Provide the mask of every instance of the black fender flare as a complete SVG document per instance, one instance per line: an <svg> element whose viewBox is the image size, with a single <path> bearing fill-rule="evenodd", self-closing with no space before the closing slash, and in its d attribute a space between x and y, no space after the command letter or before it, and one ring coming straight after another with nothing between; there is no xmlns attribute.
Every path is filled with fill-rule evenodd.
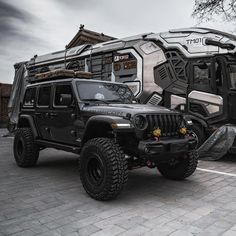
<svg viewBox="0 0 236 236"><path fill-rule="evenodd" d="M101 124L107 126L107 128L113 131L117 132L121 130L123 131L132 129L133 127L131 123L128 119L124 119L123 117L112 116L102 115L96 115L89 118L86 124L84 133L82 141L82 143L84 143L88 140L88 136L90 136L90 132L94 129L94 127L101 125Z"/></svg>
<svg viewBox="0 0 236 236"><path fill-rule="evenodd" d="M17 127L20 128L26 127L24 122L27 121L33 133L35 139L36 138L38 137L38 132L37 130L32 116L24 114L23 114L19 116L19 118L18 122Z"/></svg>

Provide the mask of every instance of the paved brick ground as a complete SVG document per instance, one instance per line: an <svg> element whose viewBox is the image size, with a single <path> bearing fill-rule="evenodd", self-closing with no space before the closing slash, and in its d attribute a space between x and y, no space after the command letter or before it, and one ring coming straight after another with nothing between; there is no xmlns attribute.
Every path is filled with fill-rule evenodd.
<svg viewBox="0 0 236 236"><path fill-rule="evenodd" d="M73 236L80 235L106 236L115 235L151 235L156 236L169 235L174 236L205 235L209 236L213 235L236 236L236 177L199 171L187 180L181 182L165 180L156 170L151 170L146 168L130 172L128 184L125 190L116 200L108 202L100 202L93 200L86 195L81 184L77 168L77 156L53 150L48 150L41 153L38 165L31 169L22 169L17 167L14 161L12 151L12 139L0 137L0 235L20 235L24 236L37 235L69 235ZM199 167L236 174L236 157L219 162L200 162ZM1 135L5 130L0 130Z"/></svg>

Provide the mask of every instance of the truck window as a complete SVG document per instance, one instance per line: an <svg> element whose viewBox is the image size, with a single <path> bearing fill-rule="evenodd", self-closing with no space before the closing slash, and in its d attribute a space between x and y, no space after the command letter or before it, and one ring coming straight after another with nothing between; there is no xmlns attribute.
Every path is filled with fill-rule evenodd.
<svg viewBox="0 0 236 236"><path fill-rule="evenodd" d="M230 67L230 88L232 89L236 89L236 65L230 65L229 69Z"/></svg>
<svg viewBox="0 0 236 236"><path fill-rule="evenodd" d="M45 107L49 107L50 103L51 90L51 86L43 86L39 88L38 101L38 106Z"/></svg>
<svg viewBox="0 0 236 236"><path fill-rule="evenodd" d="M54 104L54 106L61 106L61 96L64 95L70 95L71 97L71 105L73 101L73 95L71 85L67 85L63 84L65 85L57 85L55 89Z"/></svg>
<svg viewBox="0 0 236 236"><path fill-rule="evenodd" d="M25 93L25 96L23 102L23 106L26 107L33 107L35 102L35 100L36 88L28 88Z"/></svg>
<svg viewBox="0 0 236 236"><path fill-rule="evenodd" d="M194 84L197 85L203 85L210 86L211 82L211 78L210 69L207 63L206 66L206 67L201 66L197 65L196 64L193 68L194 74Z"/></svg>
<svg viewBox="0 0 236 236"><path fill-rule="evenodd" d="M221 67L221 64L218 62L216 62L215 65L216 82L217 87L222 87L223 85L223 75Z"/></svg>

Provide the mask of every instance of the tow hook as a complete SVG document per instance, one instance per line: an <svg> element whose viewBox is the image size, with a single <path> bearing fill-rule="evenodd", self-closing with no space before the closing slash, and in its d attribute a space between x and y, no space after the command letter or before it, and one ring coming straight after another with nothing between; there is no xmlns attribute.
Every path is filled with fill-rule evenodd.
<svg viewBox="0 0 236 236"><path fill-rule="evenodd" d="M155 163L150 161L149 159L146 163L147 167L151 168L155 168L156 166L156 164Z"/></svg>

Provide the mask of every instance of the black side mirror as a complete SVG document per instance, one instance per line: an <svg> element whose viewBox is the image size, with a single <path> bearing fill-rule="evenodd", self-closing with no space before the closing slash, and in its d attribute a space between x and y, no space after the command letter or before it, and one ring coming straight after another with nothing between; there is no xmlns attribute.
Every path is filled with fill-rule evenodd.
<svg viewBox="0 0 236 236"><path fill-rule="evenodd" d="M72 99L72 95L70 94L61 94L60 99L60 105L64 106L68 106L71 105Z"/></svg>

